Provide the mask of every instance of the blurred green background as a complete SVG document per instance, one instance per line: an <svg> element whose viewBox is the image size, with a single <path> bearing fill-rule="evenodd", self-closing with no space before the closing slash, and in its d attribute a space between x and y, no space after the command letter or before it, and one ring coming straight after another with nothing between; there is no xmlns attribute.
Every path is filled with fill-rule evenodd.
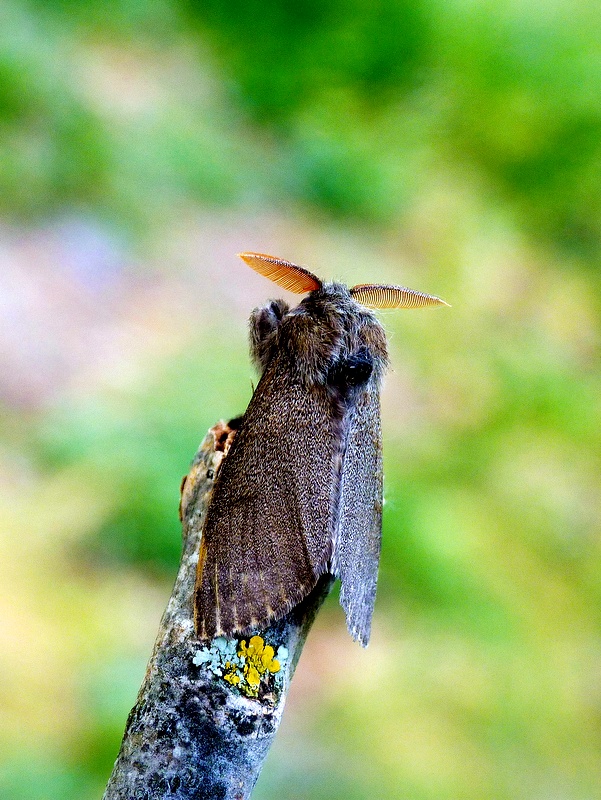
<svg viewBox="0 0 601 800"><path fill-rule="evenodd" d="M601 797L601 591L600 502L601 10L593 0L518 3L501 0L332 0L325 2L186 0L0 0L0 796L9 800L84 800L101 797L175 576L180 546L178 484L208 426L245 408L254 377L247 358L246 321L252 307L279 292L234 257L239 250L269 251L346 282L391 281L443 296L453 309L384 314L393 362L383 397L386 487L382 565L372 641L366 652L350 641L334 596L321 613L303 654L280 732L253 797L294 800L406 798L412 800L590 800Z"/></svg>

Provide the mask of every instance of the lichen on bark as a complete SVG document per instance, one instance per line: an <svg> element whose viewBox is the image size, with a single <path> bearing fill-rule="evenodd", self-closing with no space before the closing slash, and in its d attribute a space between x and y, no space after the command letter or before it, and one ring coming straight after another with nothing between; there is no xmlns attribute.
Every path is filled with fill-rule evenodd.
<svg viewBox="0 0 601 800"><path fill-rule="evenodd" d="M214 478L235 434L236 422L216 424L206 435L182 484L181 516L183 529L183 550L178 574L135 705L128 718L121 748L104 795L104 800L210 800L242 800L249 797L280 722L287 691L310 626L333 581L328 575L321 579L311 594L277 623L240 639L200 642L195 635L192 599L203 522Z"/></svg>

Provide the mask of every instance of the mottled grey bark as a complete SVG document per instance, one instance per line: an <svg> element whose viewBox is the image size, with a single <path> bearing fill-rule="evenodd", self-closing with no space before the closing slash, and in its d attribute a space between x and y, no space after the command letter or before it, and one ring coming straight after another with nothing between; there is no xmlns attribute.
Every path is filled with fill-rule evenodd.
<svg viewBox="0 0 601 800"><path fill-rule="evenodd" d="M200 644L194 633L192 599L202 524L214 476L235 432L231 426L220 423L210 430L196 455L190 472L182 485L183 552L178 575L135 706L130 713L120 751L104 795L104 800L157 800L168 797L179 800L241 799L249 797L281 719L287 690L312 621L331 586L331 578L323 578L311 595L279 622L258 633L261 639L227 640L223 638Z"/></svg>

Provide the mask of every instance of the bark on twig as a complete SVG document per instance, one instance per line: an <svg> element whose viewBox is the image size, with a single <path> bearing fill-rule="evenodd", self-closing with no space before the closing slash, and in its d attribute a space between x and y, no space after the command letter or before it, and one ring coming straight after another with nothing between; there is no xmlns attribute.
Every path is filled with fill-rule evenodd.
<svg viewBox="0 0 601 800"><path fill-rule="evenodd" d="M222 638L211 643L200 643L194 633L192 599L202 526L214 476L235 432L235 427L220 423L211 429L196 454L190 473L182 484L183 553L173 592L162 620L154 649L135 705L128 718L120 751L104 795L104 800L210 800L242 800L249 797L280 722L288 687L312 622L333 581L326 575L308 598L277 623L258 633L261 639L227 640ZM279 653L280 663L272 659Z"/></svg>

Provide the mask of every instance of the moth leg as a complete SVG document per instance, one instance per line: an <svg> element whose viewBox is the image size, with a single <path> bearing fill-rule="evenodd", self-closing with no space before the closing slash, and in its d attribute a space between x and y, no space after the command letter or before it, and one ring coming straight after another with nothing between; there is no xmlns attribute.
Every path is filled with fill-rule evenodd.
<svg viewBox="0 0 601 800"><path fill-rule="evenodd" d="M262 373L273 355L274 334L283 318L289 311L289 305L284 300L273 300L266 305L253 310L250 319L250 350L251 356L260 373Z"/></svg>

